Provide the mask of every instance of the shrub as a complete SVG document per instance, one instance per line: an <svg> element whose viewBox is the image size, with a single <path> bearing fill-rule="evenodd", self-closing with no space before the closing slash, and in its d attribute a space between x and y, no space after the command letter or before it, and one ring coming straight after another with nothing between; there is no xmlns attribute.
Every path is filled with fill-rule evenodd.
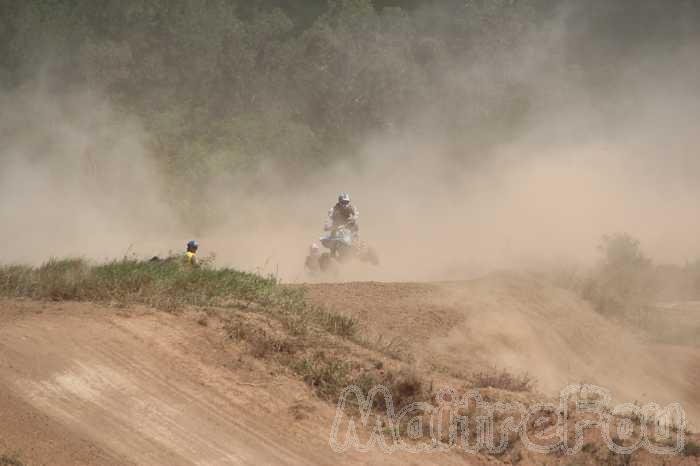
<svg viewBox="0 0 700 466"><path fill-rule="evenodd" d="M303 359L295 364L293 369L321 398L330 400L338 396L343 389L351 384L350 372L351 368L349 363L334 357L330 357L322 352L317 352L312 357Z"/></svg>
<svg viewBox="0 0 700 466"><path fill-rule="evenodd" d="M642 268L648 266L651 262L642 251L640 241L625 232L613 235L604 235L598 247L604 258L604 266L608 268L620 269L631 268Z"/></svg>
<svg viewBox="0 0 700 466"><path fill-rule="evenodd" d="M356 385L366 394L374 387L380 385L386 387L391 395L395 410L399 410L405 406L418 401L425 401L429 400L431 394L424 381L416 371L407 368L396 371L392 370L365 371L352 381ZM382 395L374 398L372 408L382 411L387 410L386 401Z"/></svg>
<svg viewBox="0 0 700 466"><path fill-rule="evenodd" d="M652 294L656 288L654 274L650 261L641 250L640 242L627 233L603 237L599 246L602 257L601 263L585 282L582 291L582 295L586 300L590 301L599 312L609 315L618 315L623 316L631 311L635 311L649 301Z"/></svg>
<svg viewBox="0 0 700 466"><path fill-rule="evenodd" d="M230 319L224 326L224 330L231 340L238 341L243 341L247 343L251 355L257 358L265 358L269 356L282 353L292 355L303 348L303 344L297 339L290 337L278 335L266 330L261 326L257 326L250 322L236 319Z"/></svg>

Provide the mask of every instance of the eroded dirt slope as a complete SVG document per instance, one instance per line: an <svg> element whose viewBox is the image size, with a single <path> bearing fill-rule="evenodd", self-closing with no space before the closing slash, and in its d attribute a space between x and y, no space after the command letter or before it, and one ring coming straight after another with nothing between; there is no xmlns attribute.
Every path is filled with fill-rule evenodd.
<svg viewBox="0 0 700 466"><path fill-rule="evenodd" d="M328 285L309 285L309 294L314 302L347 312L361 319L366 331L380 341L406 348L420 365L463 375L492 366L516 372L526 372L536 377L538 389L553 397L569 384L593 383L610 390L616 400L628 402L655 401L659 403L681 402L696 429L700 420L700 395L697 390L700 374L700 349L692 346L661 344L643 334L610 322L599 315L585 302L572 293L526 275L502 273L474 281L432 284L353 283Z"/></svg>
<svg viewBox="0 0 700 466"><path fill-rule="evenodd" d="M222 349L206 343L205 335L188 321L161 313L115 316L87 305L68 304L60 306L47 306L46 312L5 321L0 333L0 379L3 390L74 434L66 437L79 439L107 452L119 464L130 462L137 464L307 464L310 459L319 464L327 462L290 438L285 420L288 416L284 409L290 401L288 396L273 397L265 384L283 384L271 380L263 381L260 390L235 379L232 372L205 362ZM101 458L84 457L86 463L104 464ZM267 422L265 415L278 415L279 422Z"/></svg>
<svg viewBox="0 0 700 466"><path fill-rule="evenodd" d="M179 316L140 308L117 309L77 303L41 303L29 301L0 301L0 449L0 454L17 453L25 465L262 465L481 464L479 459L447 454L418 457L408 454L382 455L380 451L334 453L327 443L335 411L333 404L316 399L304 383L263 361L248 357L232 344L215 321L208 323L199 310Z"/></svg>

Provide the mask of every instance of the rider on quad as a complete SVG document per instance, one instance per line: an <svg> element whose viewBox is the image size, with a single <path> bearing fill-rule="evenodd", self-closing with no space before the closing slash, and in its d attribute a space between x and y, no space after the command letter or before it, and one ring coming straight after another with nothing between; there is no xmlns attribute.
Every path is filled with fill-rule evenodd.
<svg viewBox="0 0 700 466"><path fill-rule="evenodd" d="M340 226L347 226L355 237L359 232L358 220L359 212L351 203L349 193L343 192L338 195L338 202L329 211L329 221L326 227L326 230L334 230Z"/></svg>
<svg viewBox="0 0 700 466"><path fill-rule="evenodd" d="M317 272L327 273L334 270L336 264L352 259L378 266L379 261L376 252L363 241L359 239L358 211L351 203L350 196L343 191L338 197L338 202L328 211L328 219L325 225L325 230L330 233L320 239L320 243L329 250L322 253L317 243L312 244L305 262L306 269L313 274Z"/></svg>

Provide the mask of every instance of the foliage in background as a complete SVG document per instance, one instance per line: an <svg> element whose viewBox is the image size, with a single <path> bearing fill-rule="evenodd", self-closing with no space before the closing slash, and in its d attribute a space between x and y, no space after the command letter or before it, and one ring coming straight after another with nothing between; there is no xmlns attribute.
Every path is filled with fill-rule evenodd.
<svg viewBox="0 0 700 466"><path fill-rule="evenodd" d="M639 240L626 233L603 236L599 245L600 259L597 265L591 268L562 265L535 273L557 286L571 291L586 300L601 314L642 330L655 341L677 345L683 344L700 346L700 316L697 311L700 301L700 261L689 262L684 265L656 264L645 254Z"/></svg>
<svg viewBox="0 0 700 466"><path fill-rule="evenodd" d="M294 185L300 176L355 153L371 134L410 131L418 120L442 131L448 152L457 158L481 157L490 145L507 141L526 125L540 98L557 94L550 88L553 80L596 86L596 92L615 91L614 67L590 65L604 56L606 62L624 67L624 56L645 51L659 40L673 48L697 32L700 9L690 3L659 11L659 2L645 0L562 2L555 0L431 1L343 0L0 0L0 91L10 92L37 80L56 94L87 89L106 96L119 111L138 117L149 133L151 151L168 173L173 186L184 187L177 199L185 210L198 196L212 175L249 174L253 186L262 164L280 165ZM553 42L547 37L557 20L567 33ZM529 70L533 65L544 79L533 79ZM671 23L673 34L664 34Z"/></svg>
<svg viewBox="0 0 700 466"><path fill-rule="evenodd" d="M650 261L643 252L639 241L627 233L622 233L603 237L599 246L602 257L601 262L596 271L588 278L583 288L583 296L594 304L597 310L604 314L621 316L631 312L638 311L652 301L656 288L654 270Z"/></svg>

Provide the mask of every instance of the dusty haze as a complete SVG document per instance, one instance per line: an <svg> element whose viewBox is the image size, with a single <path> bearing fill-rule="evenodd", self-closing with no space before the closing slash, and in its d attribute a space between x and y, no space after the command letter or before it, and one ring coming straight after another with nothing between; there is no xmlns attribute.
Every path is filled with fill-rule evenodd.
<svg viewBox="0 0 700 466"><path fill-rule="evenodd" d="M700 131L700 16L663 15L673 2L658 2L661 14L643 18L654 26L647 35L645 23L614 27L615 35L598 35L585 8L594 1L558 8L536 32L511 31L516 41L511 49L479 43L454 64L438 60L428 84L432 105L408 101L386 111L397 123L372 132L342 154L328 154L332 163L293 173L288 165L261 152L259 164L245 173L212 172L191 200L187 172L174 177L172 160L155 150L148 119L115 104L99 87L69 88L46 69L12 91L0 80L0 243L5 247L1 263L41 263L52 257L79 256L101 261L132 255L145 258L182 252L187 239L199 239L201 256L215 254L217 265L275 274L286 282L311 282L302 265L309 246L321 236L326 215L341 190L349 192L360 212L361 236L380 252L380 267L353 264L323 281L445 281L481 277L495 271L590 266L600 257L596 248L602 235L626 231L640 240L644 251L655 263L683 264L700 258ZM672 339L660 341L600 316L589 302L531 279L497 273L476 283L435 285L439 289L417 299L405 290L416 285L378 286L374 284L322 285L323 304L351 313L372 330L411 340L424 363L443 358L449 367L465 370L492 365L533 374L547 393L554 394L568 382L595 381L615 390L615 398L684 402L697 430L700 409L695 382L700 356L694 346ZM686 321L664 313L669 327L698 327L688 311ZM439 6L422 11L440 21ZM688 34L679 22L695 20ZM628 1L631 19L639 2ZM432 319L444 311L451 319ZM225 159L230 153L210 154ZM671 359L676 368L668 374Z"/></svg>
<svg viewBox="0 0 700 466"><path fill-rule="evenodd" d="M50 74L1 97L0 241L7 246L3 262L40 262L51 256L79 255L101 260L131 253L147 256L181 250L185 241L195 237L202 242L201 254L216 253L219 264L277 273L287 281L307 281L301 265L308 246L321 235L324 218L339 191L349 191L360 211L362 236L379 250L383 264L378 268L356 267L336 279L423 280L466 278L495 269L557 263L589 263L595 259L595 246L602 234L625 230L640 238L647 253L657 261L679 263L700 257L700 218L697 214L700 166L696 125L700 111L698 41L691 36L670 50L646 46L643 58L631 56L627 63L611 62L602 54L598 67L615 70L601 89L567 66L561 43L589 40L566 28L577 11L562 11L545 29L523 39L523 45L510 57L477 57L471 66L459 64L436 72L437 95L464 89L480 97L473 107L466 101L459 109L415 108L407 101L408 125L372 135L350 161L321 169L291 182L272 160L259 167L256 184L229 175L213 176L196 207L212 211L219 222L194 225L172 208L181 187L166 185L162 166L150 155L142 121L114 111L98 91L86 89L68 94L52 90ZM487 141L459 142L449 130L449 118L479 119L479 115L498 111L489 107L489 94L509 84L528 89L530 103L524 125L507 134L495 126Z"/></svg>

